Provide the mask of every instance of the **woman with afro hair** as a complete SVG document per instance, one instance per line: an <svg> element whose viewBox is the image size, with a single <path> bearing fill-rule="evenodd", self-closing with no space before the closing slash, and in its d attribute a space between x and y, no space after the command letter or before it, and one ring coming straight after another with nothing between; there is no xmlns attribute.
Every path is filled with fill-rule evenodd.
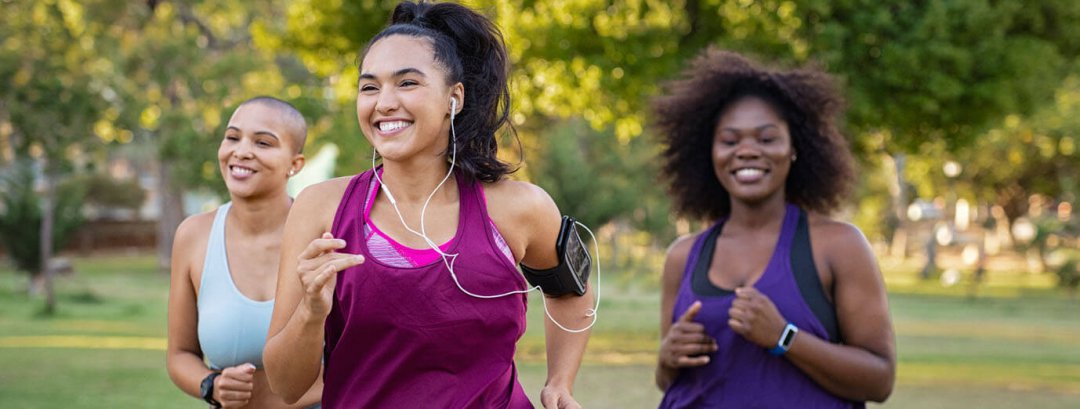
<svg viewBox="0 0 1080 409"><path fill-rule="evenodd" d="M661 342L656 377L657 386L665 392L661 408L749 407L862 408L866 401L884 401L891 393L895 376L895 343L882 276L867 241L855 226L829 218L843 203L854 179L853 158L836 122L844 104L830 76L812 69L777 71L763 68L738 54L709 48L694 60L682 77L668 84L665 95L654 101L655 124L664 144L663 167L678 212L685 217L712 222L707 230L677 239L669 248L664 267L661 312Z"/></svg>

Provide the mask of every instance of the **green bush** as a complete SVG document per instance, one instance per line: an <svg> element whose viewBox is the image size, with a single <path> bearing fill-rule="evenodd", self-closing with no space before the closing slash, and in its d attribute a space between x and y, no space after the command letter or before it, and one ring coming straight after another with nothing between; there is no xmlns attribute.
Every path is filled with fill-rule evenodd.
<svg viewBox="0 0 1080 409"><path fill-rule="evenodd" d="M117 180L104 173L95 173L80 177L76 182L85 186L85 203L105 208L116 208L134 210L138 210L145 201L146 192L135 180Z"/></svg>
<svg viewBox="0 0 1080 409"><path fill-rule="evenodd" d="M32 165L27 162L19 163L0 173L0 243L14 262L16 268L32 275L42 272L40 238L42 218L41 194L35 190L35 174ZM81 206L86 187L74 181L57 184L53 236L53 249L60 249L82 223Z"/></svg>
<svg viewBox="0 0 1080 409"><path fill-rule="evenodd" d="M1075 291L1080 285L1080 253L1076 252L1069 252L1066 257L1063 263L1053 269L1059 279L1058 283L1059 287L1063 288L1070 291Z"/></svg>

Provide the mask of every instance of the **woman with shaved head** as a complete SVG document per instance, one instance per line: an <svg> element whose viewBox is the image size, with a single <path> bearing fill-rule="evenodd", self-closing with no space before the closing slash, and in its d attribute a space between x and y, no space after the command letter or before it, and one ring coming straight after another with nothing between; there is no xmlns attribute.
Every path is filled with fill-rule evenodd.
<svg viewBox="0 0 1080 409"><path fill-rule="evenodd" d="M169 309L167 366L171 379L181 390L216 407L233 408L281 408L304 407L317 403L321 394L321 382L313 385L302 399L291 405L270 391L262 364L262 354L273 308L282 231L293 200L286 192L286 181L304 167L304 157L301 152L306 136L304 117L289 103L270 97L257 97L244 102L234 112L222 137L218 152L219 169L230 195L230 201L214 210L189 217L177 229L173 248Z"/></svg>

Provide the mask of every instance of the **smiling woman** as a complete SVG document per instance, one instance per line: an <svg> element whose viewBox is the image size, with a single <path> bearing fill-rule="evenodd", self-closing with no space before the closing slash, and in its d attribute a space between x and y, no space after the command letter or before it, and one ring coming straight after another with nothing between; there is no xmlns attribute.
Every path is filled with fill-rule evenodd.
<svg viewBox="0 0 1080 409"><path fill-rule="evenodd" d="M261 358L274 301L278 260L276 256L281 244L281 234L292 200L286 192L286 181L304 166L304 156L300 153L306 137L306 126L302 115L288 103L271 97L257 97L242 103L231 117L220 143L218 153L219 168L230 195L230 202L212 211L192 216L179 225L174 243L169 294L169 323L167 365L171 379L183 392L220 407L286 408L312 405L318 401L322 384L312 385L306 397L294 405L286 403L269 389Z"/></svg>
<svg viewBox="0 0 1080 409"><path fill-rule="evenodd" d="M655 382L665 393L661 408L732 407L775 407L846 408L864 407L867 400L884 401L891 393L895 375L895 348L882 277L866 240L854 226L828 218L841 204L853 181L852 158L846 142L835 125L843 103L827 74L812 70L778 71L764 69L736 54L710 49L694 60L682 79L669 84L668 93L655 101L656 124L665 144L664 169L677 207L681 214L714 223L705 231L678 239L669 249L663 272L660 327L662 336Z"/></svg>
<svg viewBox="0 0 1080 409"><path fill-rule="evenodd" d="M559 210L545 191L531 184L506 179L512 168L497 158L497 133L509 125L508 57L499 30L485 17L461 5L403 2L395 8L389 25L371 40L361 59L356 108L359 127L374 147L372 170L311 186L300 194L288 217L282 248L277 298L265 355L271 387L288 400L298 399L317 379L326 382L322 402L325 407L447 407L521 408L532 406L520 384L514 359L516 343L525 330L526 283L515 264L548 270L558 263L555 245L561 224ZM579 408L571 392L589 333L560 331L547 322L548 378L539 398L547 408ZM591 289L582 297L553 298L546 302L551 317L567 327L582 328L590 324ZM325 362L325 372L320 379L320 363Z"/></svg>

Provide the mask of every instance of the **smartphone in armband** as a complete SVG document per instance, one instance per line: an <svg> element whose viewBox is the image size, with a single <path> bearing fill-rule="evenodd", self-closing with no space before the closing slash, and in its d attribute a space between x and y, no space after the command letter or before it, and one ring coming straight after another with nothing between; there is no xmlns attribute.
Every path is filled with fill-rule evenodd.
<svg viewBox="0 0 1080 409"><path fill-rule="evenodd" d="M520 266L525 277L532 286L539 286L545 294L556 297L572 293L581 296L585 294L591 266L591 256L586 250L576 228L576 220L569 216L563 216L560 231L555 245L559 264L552 268L541 270L532 269L522 264Z"/></svg>

